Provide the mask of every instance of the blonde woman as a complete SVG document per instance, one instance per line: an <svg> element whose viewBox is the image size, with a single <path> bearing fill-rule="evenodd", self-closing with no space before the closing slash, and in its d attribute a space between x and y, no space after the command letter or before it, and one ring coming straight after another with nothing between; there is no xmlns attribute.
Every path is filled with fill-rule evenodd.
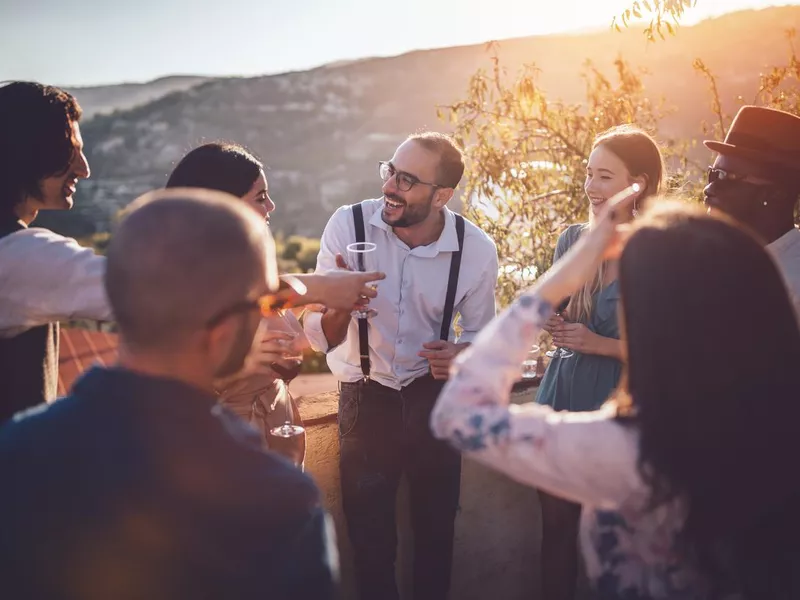
<svg viewBox="0 0 800 600"><path fill-rule="evenodd" d="M622 346L617 318L617 306L620 295L617 261L608 261L601 264L594 277L589 279L569 300L566 310L549 318L544 327L552 335L554 344L568 352L556 352L546 370L536 398L538 403L550 406L557 411L588 411L598 409L618 385L622 369ZM635 126L623 125L612 128L597 137L588 161L584 188L589 205L589 222L569 226L559 237L553 261L558 261L605 212L610 197L637 182L641 189L632 209L635 213L643 200L659 191L664 172L663 158L656 143L650 135ZM578 554L577 541L581 505L539 491L543 525L542 550L542 569L543 595L545 600L573 599L575 590Z"/></svg>

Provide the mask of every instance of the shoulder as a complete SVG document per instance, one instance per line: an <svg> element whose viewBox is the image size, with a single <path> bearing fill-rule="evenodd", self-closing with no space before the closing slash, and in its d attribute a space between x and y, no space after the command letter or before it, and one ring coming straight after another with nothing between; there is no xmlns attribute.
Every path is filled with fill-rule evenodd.
<svg viewBox="0 0 800 600"><path fill-rule="evenodd" d="M374 213L379 210L382 203L381 199L369 199L362 202L342 206L337 209L329 219L326 229L334 229L338 231L345 229L352 231L354 227L353 220L354 207L361 205L365 225Z"/></svg>
<svg viewBox="0 0 800 600"><path fill-rule="evenodd" d="M465 222L464 247L466 252L468 249L477 251L481 253L489 253L497 255L496 244L493 238L468 219L454 212L454 216L461 216Z"/></svg>
<svg viewBox="0 0 800 600"><path fill-rule="evenodd" d="M0 250L6 251L7 250L17 249L24 251L39 247L66 247L74 249L80 249L81 247L75 239L66 237L44 228L27 228L10 234L0 239Z"/></svg>
<svg viewBox="0 0 800 600"><path fill-rule="evenodd" d="M382 199L368 199L360 202L339 207L333 214L330 220L352 219L355 206L361 206L365 219L366 220L382 206Z"/></svg>
<svg viewBox="0 0 800 600"><path fill-rule="evenodd" d="M563 239L568 241L573 242L579 238L582 233L589 227L589 223L576 223L568 226L559 236L559 240Z"/></svg>
<svg viewBox="0 0 800 600"><path fill-rule="evenodd" d="M64 441L74 433L85 427L84 417L77 416L79 411L74 396L67 396L49 404L40 404L17 413L0 427L0 456L14 456L19 462L27 455L32 456L41 454L46 447L60 444L59 440Z"/></svg>
<svg viewBox="0 0 800 600"><path fill-rule="evenodd" d="M556 247L563 252L576 242L584 231L588 228L588 223L579 223L570 225L559 234Z"/></svg>
<svg viewBox="0 0 800 600"><path fill-rule="evenodd" d="M104 263L105 258L95 253L91 248L83 247L73 238L66 237L43 228L29 228L11 234L0 239L0 259L6 265L14 263L17 258L24 259L24 266L26 271L32 267L39 266L49 271L58 270L60 264L77 259L95 260L99 263Z"/></svg>

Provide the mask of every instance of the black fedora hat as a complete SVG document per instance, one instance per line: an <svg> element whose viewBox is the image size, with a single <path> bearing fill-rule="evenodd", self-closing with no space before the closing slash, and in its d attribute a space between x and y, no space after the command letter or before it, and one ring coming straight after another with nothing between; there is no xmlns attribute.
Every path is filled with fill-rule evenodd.
<svg viewBox="0 0 800 600"><path fill-rule="evenodd" d="M703 144L711 150L721 154L733 156L771 165L792 171L800 172L800 117L790 113L774 109L754 106L742 106L734 119L723 142L707 140Z"/></svg>

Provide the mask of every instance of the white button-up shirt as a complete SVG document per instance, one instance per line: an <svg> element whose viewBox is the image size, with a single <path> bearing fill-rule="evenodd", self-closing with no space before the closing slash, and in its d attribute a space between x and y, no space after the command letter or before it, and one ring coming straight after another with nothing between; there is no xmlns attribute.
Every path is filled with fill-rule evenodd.
<svg viewBox="0 0 800 600"><path fill-rule="evenodd" d="M770 244L766 247L773 257L783 276L791 299L794 305L797 316L800 322L800 230L794 228Z"/></svg>
<svg viewBox="0 0 800 600"><path fill-rule="evenodd" d="M363 206L366 241L377 244L377 269L386 273L386 278L378 283L378 296L369 303L379 314L369 320L369 350L371 362L370 378L393 389L400 389L429 371L428 361L418 356L424 343L439 340L452 254L459 249L454 213L445 208L445 224L440 238L430 245L410 248L395 235L392 228L381 219L383 199L364 201ZM497 252L493 240L476 226L465 219L465 230L460 272L455 299L454 315L459 314L460 342L469 342L495 315L495 289L498 272ZM337 347L331 349L322 330L320 313L308 313L304 321L305 332L313 348L327 353L328 366L340 382L355 382L363 377L360 365L358 328L356 318L351 321L345 340ZM323 232L316 271L325 272L336 269L335 258L337 253L347 258L346 246L356 241L352 206L343 206L334 213ZM455 341L455 333L451 325L449 339Z"/></svg>

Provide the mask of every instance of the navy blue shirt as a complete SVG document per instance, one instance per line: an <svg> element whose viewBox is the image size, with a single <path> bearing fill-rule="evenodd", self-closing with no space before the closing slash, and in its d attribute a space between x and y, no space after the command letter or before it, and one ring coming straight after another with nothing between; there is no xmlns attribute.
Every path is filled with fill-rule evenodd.
<svg viewBox="0 0 800 600"><path fill-rule="evenodd" d="M209 395L176 381L146 377L121 369L94 368L76 384L70 396L20 414L0 428L0 514L4 515L0 535L0 596L10 598L150 600L171 599L334 598L338 566L329 522L313 481L276 454L262 450L257 434Z"/></svg>

